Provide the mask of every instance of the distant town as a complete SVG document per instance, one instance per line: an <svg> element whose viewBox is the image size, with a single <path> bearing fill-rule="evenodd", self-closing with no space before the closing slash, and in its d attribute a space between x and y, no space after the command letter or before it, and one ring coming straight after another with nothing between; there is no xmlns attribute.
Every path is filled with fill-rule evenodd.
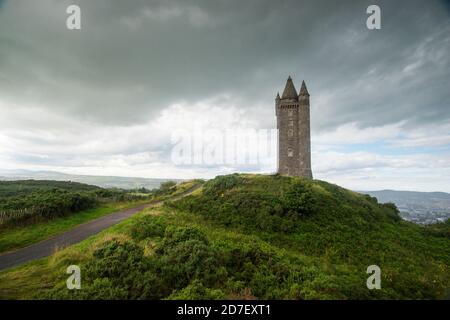
<svg viewBox="0 0 450 320"><path fill-rule="evenodd" d="M405 191L384 190L380 191L375 191L361 192L377 198L380 203L394 202L400 211L400 216L405 220L420 224L428 224L442 222L450 218L450 194L442 192L419 192Z"/></svg>

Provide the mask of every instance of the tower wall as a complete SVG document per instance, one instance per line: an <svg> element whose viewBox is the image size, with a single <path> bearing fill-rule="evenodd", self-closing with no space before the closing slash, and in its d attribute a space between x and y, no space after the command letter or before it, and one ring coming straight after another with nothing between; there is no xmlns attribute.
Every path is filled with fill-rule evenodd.
<svg viewBox="0 0 450 320"><path fill-rule="evenodd" d="M299 122L298 126L299 128L298 132L299 138L299 169L300 167L299 176L306 177L312 179L311 160L311 150L310 127L310 111L309 96L299 96Z"/></svg>
<svg viewBox="0 0 450 320"><path fill-rule="evenodd" d="M279 128L278 132L279 150L279 160L278 171L280 174L294 176L299 175L298 164L300 160L299 155L300 151L299 140L299 108L298 102L281 102L278 108L278 118Z"/></svg>
<svg viewBox="0 0 450 320"><path fill-rule="evenodd" d="M309 95L302 85L302 90L305 90L300 96L294 95L295 88L293 86L292 81L289 77L282 99L277 96L276 103L276 110L278 134L278 173L282 175L293 176L298 176L312 179L310 144L310 116Z"/></svg>

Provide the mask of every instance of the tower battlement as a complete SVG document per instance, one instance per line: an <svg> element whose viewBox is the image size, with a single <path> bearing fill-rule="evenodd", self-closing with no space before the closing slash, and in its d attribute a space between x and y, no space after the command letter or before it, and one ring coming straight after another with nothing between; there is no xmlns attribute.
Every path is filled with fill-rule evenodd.
<svg viewBox="0 0 450 320"><path fill-rule="evenodd" d="M302 82L300 90L298 94L290 76L287 81L281 97L278 93L275 100L275 106L277 119L278 139L278 173L282 175L303 177L312 179L311 161L310 130L310 111L309 94L305 82Z"/></svg>

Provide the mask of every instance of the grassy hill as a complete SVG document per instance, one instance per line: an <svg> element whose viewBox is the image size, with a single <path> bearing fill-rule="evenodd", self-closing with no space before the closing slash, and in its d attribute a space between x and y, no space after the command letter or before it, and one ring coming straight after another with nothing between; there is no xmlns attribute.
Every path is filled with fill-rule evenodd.
<svg viewBox="0 0 450 320"><path fill-rule="evenodd" d="M397 208L391 204L379 204L375 198L350 191L322 181L313 181L277 176L247 175L230 175L218 177L205 183L202 189L179 201L166 203L162 208L149 210L126 221L81 244L57 253L54 257L0 273L0 296L22 298L91 299L384 299L438 299L448 297L449 292L450 236L450 222L428 226L414 225L399 218ZM66 269L69 264L80 264L83 277L81 290L71 291L66 289ZM378 265L381 269L381 290L369 290L366 286L367 275L366 270L369 265Z"/></svg>

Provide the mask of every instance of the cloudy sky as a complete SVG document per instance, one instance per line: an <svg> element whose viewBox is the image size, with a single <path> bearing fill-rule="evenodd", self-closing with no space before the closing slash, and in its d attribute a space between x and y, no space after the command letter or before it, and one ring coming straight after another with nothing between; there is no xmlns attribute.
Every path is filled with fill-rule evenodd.
<svg viewBox="0 0 450 320"><path fill-rule="evenodd" d="M268 130L275 127L274 100L277 91L282 91L287 77L291 74L297 87L304 78L311 95L312 161L314 177L357 190L391 189L450 192L450 1L369 1L177 0L152 1L90 0L0 0L0 169L54 170L67 173L165 178L211 177L230 172L275 172L277 160L273 156L254 164L215 164L199 163L179 165L173 161L174 131L189 133L197 129L213 128L220 132L245 129ZM366 9L371 3L381 6L381 30L368 30ZM81 30L68 30L66 7L75 3L81 7Z"/></svg>

